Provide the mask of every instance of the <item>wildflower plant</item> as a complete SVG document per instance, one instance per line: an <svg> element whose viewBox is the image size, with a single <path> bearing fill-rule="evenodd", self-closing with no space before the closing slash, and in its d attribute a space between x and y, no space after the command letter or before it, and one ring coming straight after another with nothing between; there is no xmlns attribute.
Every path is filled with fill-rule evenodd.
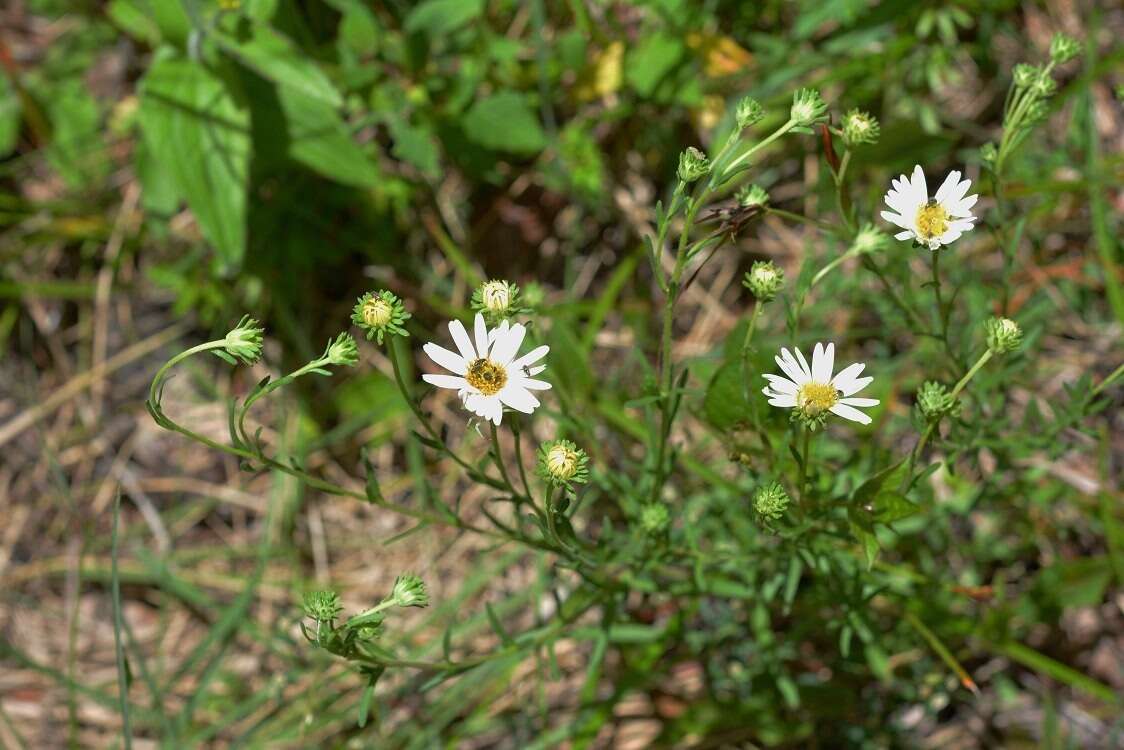
<svg viewBox="0 0 1124 750"><path fill-rule="evenodd" d="M713 685L751 686L776 713L795 712L824 673L778 636L777 624L833 633L819 648L863 651L847 668L885 679L892 670L883 642L892 637L897 654L923 653L965 689L975 685L955 652L916 615L918 597L963 584L902 561L892 539L924 527L933 502L932 474L976 461L977 445L1002 446L1000 405L1042 318L1009 304L959 292L977 259L962 250L986 236L976 226L1002 227L1000 175L1040 105L1054 92L1054 70L1077 54L1073 40L1057 38L1045 65L1014 70L1003 139L974 164L918 165L899 177L855 164L853 153L879 140L881 124L867 111L826 101L817 89L799 88L765 133L766 109L754 98L731 102L735 126L707 152L693 146L666 154L667 188L651 212L645 243L644 300L624 377L612 376L611 351L592 353L620 286L641 272L627 264L598 303L577 313L549 303L540 281L520 287L501 278L480 282L469 300L447 302L448 320L409 299L417 319L386 289L358 297L350 322L384 353L369 359L348 331L333 338L321 356L275 380L268 376L230 405L230 441L218 442L171 419L161 398L170 368L206 350L233 364L260 363L263 329L247 317L226 335L172 357L154 377L147 407L160 425L235 457L246 467L285 474L327 494L405 516L421 531L442 526L487 541L486 555L504 546L534 558L550 591L534 601L534 626L516 632L487 604L479 617L496 636L490 649L460 639L453 615L446 615L441 648L412 652L401 634L405 611L442 602L417 575L401 572L380 602L347 617L334 591L309 592L303 599L301 631L311 645L349 664L363 680L359 724L364 724L379 677L389 670L423 671L431 688L490 663L507 670L516 658L550 663L558 640L592 638L589 697L611 648L646 666L677 653L706 654ZM342 482L282 456L247 424L250 407L302 376L360 364L386 367L411 417L416 486L390 500L381 489L378 468L365 458L358 481ZM721 301L722 312L737 320L721 349L700 358L678 344L693 319L685 313L687 291L707 262L726 252L743 281ZM770 146L782 142L822 159L822 216L787 211L758 184ZM1057 408L1057 420L1026 439L1042 450L1105 405L1103 391L1124 375L1122 368ZM802 225L812 236L799 260L766 257L742 237L761 219ZM851 315L838 285L842 278L863 286L863 314ZM808 320L808 305L832 306L830 343L825 322ZM946 607L953 618L971 617L958 600ZM796 745L807 739L778 728L776 736ZM927 175L948 173L931 195ZM586 327L579 337L569 332L577 318ZM433 482L438 462L450 473ZM939 256L956 258L941 271ZM979 181L981 163L993 177Z"/></svg>

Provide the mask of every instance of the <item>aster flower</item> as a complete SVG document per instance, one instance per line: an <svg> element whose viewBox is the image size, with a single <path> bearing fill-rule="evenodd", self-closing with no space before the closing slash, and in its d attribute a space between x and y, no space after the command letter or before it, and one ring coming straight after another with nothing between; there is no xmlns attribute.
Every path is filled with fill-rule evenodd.
<svg viewBox="0 0 1124 750"><path fill-rule="evenodd" d="M894 235L897 240L914 239L931 250L935 250L954 241L971 228L975 219L970 210L977 200L979 195L966 195L971 185L970 180L962 180L960 171L951 172L930 200L925 175L919 164L910 178L903 174L893 181L892 189L885 195L885 202L892 211L881 211L882 218L904 230Z"/></svg>
<svg viewBox="0 0 1124 750"><path fill-rule="evenodd" d="M522 324L510 325L506 320L489 333L482 314L476 314L474 322L474 342L469 336L463 324L458 321L449 322L449 329L459 354L432 343L425 344L424 351L436 363L455 374L424 374L422 380L438 387L456 390L466 410L500 425L504 406L529 414L541 404L531 391L550 389L552 384L532 378L546 367L536 364L550 349L545 345L537 347L522 357L515 357L526 334L526 329Z"/></svg>
<svg viewBox="0 0 1124 750"><path fill-rule="evenodd" d="M852 397L872 381L872 377L858 377L866 365L862 363L852 364L833 376L834 356L834 343L824 345L816 343L810 367L800 350L794 347L795 357L784 347L775 360L787 377L770 374L762 375L769 383L763 390L771 405L795 409L797 416L813 427L822 424L828 412L861 424L871 424L871 418L856 407L871 407L881 403L876 399Z"/></svg>

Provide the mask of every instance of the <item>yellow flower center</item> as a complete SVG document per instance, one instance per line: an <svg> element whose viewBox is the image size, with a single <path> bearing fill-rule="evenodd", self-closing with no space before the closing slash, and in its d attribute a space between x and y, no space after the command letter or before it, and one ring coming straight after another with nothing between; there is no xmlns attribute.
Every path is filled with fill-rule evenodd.
<svg viewBox="0 0 1124 750"><path fill-rule="evenodd" d="M930 239L941 236L947 231L949 224L949 215L945 208L935 201L931 200L918 210L915 221L918 232L924 239Z"/></svg>
<svg viewBox="0 0 1124 750"><path fill-rule="evenodd" d="M806 414L812 416L819 414L829 409L839 401L839 393L833 385L814 382L809 382L799 387L796 398L797 408Z"/></svg>
<svg viewBox="0 0 1124 750"><path fill-rule="evenodd" d="M367 301L363 306L362 311L363 320L368 326L377 327L385 326L391 319L393 310L390 304L384 300L377 297Z"/></svg>
<svg viewBox="0 0 1124 750"><path fill-rule="evenodd" d="M468 383L486 396L494 395L502 389L506 383L508 378L506 370L501 366L486 358L479 358L469 363L465 377Z"/></svg>
<svg viewBox="0 0 1124 750"><path fill-rule="evenodd" d="M576 452L563 444L557 444L548 450L546 461L548 469L553 476L565 480L571 478L576 472L578 458Z"/></svg>

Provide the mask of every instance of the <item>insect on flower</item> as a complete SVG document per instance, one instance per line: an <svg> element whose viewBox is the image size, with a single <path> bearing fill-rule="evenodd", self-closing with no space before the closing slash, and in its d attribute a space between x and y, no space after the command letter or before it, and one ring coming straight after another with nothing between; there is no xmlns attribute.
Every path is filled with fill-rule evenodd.
<svg viewBox="0 0 1124 750"><path fill-rule="evenodd" d="M916 165L911 177L902 174L892 182L892 187L885 196L885 203L893 211L881 211L882 218L904 230L894 236L899 240L913 239L932 250L951 243L973 227L974 218L969 209L977 202L978 194L966 195L971 185L971 180L960 180L961 174L958 170L951 172L930 200L925 176L921 167Z"/></svg>
<svg viewBox="0 0 1124 750"><path fill-rule="evenodd" d="M535 365L549 350L548 346L539 346L520 358L515 357L526 334L526 328L520 324L510 325L506 320L489 332L482 315L476 314L474 322L474 343L462 323L455 321L449 322L449 329L459 354L432 343L425 344L423 349L433 361L455 374L424 374L422 380L438 387L456 390L466 410L500 425L504 406L529 414L541 404L531 391L551 389L551 384L531 377L545 369L545 365Z"/></svg>

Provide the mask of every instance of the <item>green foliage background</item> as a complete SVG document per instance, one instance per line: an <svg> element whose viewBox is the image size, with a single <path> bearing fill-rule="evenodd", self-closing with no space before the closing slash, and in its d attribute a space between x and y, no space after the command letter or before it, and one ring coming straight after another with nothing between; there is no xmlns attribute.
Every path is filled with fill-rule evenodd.
<svg viewBox="0 0 1124 750"><path fill-rule="evenodd" d="M580 516L604 552L604 566L632 590L566 634L570 648L560 660L553 639L459 675L402 674L378 684L371 724L356 726L365 681L309 648L295 635L299 595L313 584L309 536L297 521L306 503L355 502L281 493L258 538L193 551L229 558L233 593L188 582L185 559L153 553L139 521L84 518L89 553L129 557L134 585L172 594L154 607L194 611L204 634L185 660L165 670L126 639L133 733L171 746L620 747L630 699L642 694L651 747L865 747L1038 742L1046 748L1087 741L1059 706L1076 706L1099 722L1094 743L1120 743L1120 676L1091 670L1091 646L1066 636L1066 617L1094 610L1120 659L1124 562L1119 389L1092 392L1120 362L1124 308L1119 215L1124 168L1119 149L1119 104L1107 93L1122 81L1121 8L1078 2L1079 12L1012 2L588 2L192 0L28 1L29 17L60 22L51 41L0 79L1 206L4 378L39 369L49 344L23 306L47 298L77 333L66 345L90 339L84 316L126 183L136 186L140 212L110 269L134 268L129 295L156 294L155 316L189 322L188 343L218 338L247 311L267 324L271 365L285 372L316 356L366 290L391 288L412 311L410 346L444 338L444 320L466 317L472 287L494 276L543 289L539 336L552 347L550 419L591 453L593 473ZM834 339L875 375L872 428L834 429L817 443L816 489L846 521L810 546L763 531L748 509L762 459L776 475L793 472L784 414L766 413L755 378L747 392L737 363L750 297L728 293L716 302L743 320L690 359L684 409L694 425L675 453L680 468L671 503L675 544L703 562L685 564L637 529L653 396L660 299L644 257L652 204L669 196L680 151L692 144L714 152L732 127L735 102L749 94L766 106L763 134L785 121L794 88L819 87L835 118L857 106L880 119L880 142L855 151L851 202L873 221L891 178L922 163L932 180L954 168L979 174L979 146L997 139L1013 63L1042 61L1055 28L1089 40L1080 59L1065 68L1048 120L1008 165L1012 217L989 216L943 266L955 295L953 356L921 336L860 265L831 274L806 300L799 321L775 303L758 330L752 373L771 372L777 347ZM360 472L362 451L393 443L388 466L425 497L427 477L448 476L406 427L405 407L376 359L351 375L292 388L284 438L295 461L323 453ZM503 546L477 552L479 564L392 637L403 654L434 657L446 632L466 643L546 626L539 605L568 586L574 608L590 593L547 555ZM1000 310L1018 314L1028 345L974 379L968 415L941 436L931 475L903 496L900 462L920 432L911 397L925 379L954 382L983 346L978 322ZM756 163L751 179L770 190L777 216L832 221L834 190L818 136L787 137ZM0 630L2 663L52 676L59 689L116 709L117 686L51 667ZM909 307L929 313L931 292L915 268L922 252L896 242L876 260ZM785 259L793 283L821 268L844 249L810 232ZM280 568L291 605L269 623L252 616L268 563ZM723 249L745 267L763 256L764 218ZM260 656L256 678L240 682L228 668L239 643ZM1034 728L1012 727L995 718L1030 701ZM111 87L90 85L111 52L124 68ZM512 569L526 571L530 585L497 596L493 585ZM61 247L67 261L41 274L37 243ZM123 581L116 568L82 575L100 593ZM607 350L598 344L602 331L627 332L634 346ZM34 588L0 592L0 606L27 607ZM1073 463L1090 479L1079 492L1062 469ZM347 549L391 547L383 540L347 540ZM529 679L524 702L501 700ZM28 539L12 559L36 557Z"/></svg>

